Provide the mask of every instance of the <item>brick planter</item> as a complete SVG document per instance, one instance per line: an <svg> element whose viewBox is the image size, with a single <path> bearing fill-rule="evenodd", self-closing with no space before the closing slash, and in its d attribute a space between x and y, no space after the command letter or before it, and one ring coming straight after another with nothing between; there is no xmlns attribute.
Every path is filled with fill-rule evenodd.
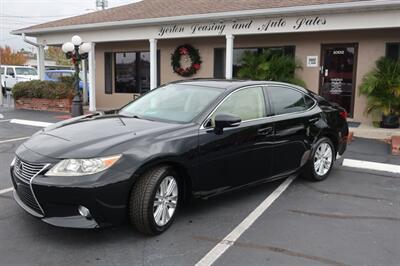
<svg viewBox="0 0 400 266"><path fill-rule="evenodd" d="M51 99L31 98L21 98L17 100L15 100L15 108L18 109L39 110L49 111L62 112L70 112L71 109L72 99Z"/></svg>

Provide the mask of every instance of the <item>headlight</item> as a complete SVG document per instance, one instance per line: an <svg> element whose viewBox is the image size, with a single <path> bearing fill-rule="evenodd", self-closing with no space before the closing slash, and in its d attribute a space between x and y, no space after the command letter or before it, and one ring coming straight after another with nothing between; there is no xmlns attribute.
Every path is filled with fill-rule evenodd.
<svg viewBox="0 0 400 266"><path fill-rule="evenodd" d="M121 155L115 155L115 156L87 159L67 159L63 160L58 163L48 171L45 175L48 176L78 176L89 175L97 173L105 170L109 168L114 164L120 159Z"/></svg>

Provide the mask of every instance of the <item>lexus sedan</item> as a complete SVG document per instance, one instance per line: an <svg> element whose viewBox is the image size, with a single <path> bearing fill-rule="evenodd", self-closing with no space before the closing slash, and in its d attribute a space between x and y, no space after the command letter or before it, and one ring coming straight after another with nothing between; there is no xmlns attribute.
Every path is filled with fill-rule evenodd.
<svg viewBox="0 0 400 266"><path fill-rule="evenodd" d="M17 149L15 158L11 164L11 171L15 199L23 209L47 223L57 226L79 228L94 228L120 224L127 218L137 230L147 234L158 234L163 232L171 225L181 204L189 198L207 198L221 193L286 177L293 174L299 174L313 181L321 181L329 175L337 155L345 152L348 133L347 114L344 109L303 88L283 83L272 82L200 79L171 83L151 91L120 109L106 113L95 113L60 122L38 132Z"/></svg>

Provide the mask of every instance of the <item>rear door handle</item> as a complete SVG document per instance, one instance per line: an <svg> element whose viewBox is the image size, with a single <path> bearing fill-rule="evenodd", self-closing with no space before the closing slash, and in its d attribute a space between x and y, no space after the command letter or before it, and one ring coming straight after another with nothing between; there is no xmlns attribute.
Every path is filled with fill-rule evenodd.
<svg viewBox="0 0 400 266"><path fill-rule="evenodd" d="M261 136L265 136L272 135L273 131L273 128L271 127L266 127L268 128L263 128L258 130L258 135Z"/></svg>

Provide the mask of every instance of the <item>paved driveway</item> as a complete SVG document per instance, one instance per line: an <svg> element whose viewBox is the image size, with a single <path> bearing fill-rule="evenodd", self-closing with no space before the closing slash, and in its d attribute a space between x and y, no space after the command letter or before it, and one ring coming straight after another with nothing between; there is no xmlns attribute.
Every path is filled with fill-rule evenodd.
<svg viewBox="0 0 400 266"><path fill-rule="evenodd" d="M311 183L297 178L272 204L236 241L222 243L228 247L215 261L215 265L399 265L400 257L400 175L341 166L342 157L337 163L329 179L319 183ZM154 237L146 237L137 233L127 224L120 227L97 230L76 230L57 228L47 225L25 213L14 201L11 192L0 193L0 265L193 265L198 262L237 226L285 180L276 182L206 200L195 201L181 210L173 226L165 234ZM15 150L24 140L4 142L10 140L31 135L41 128L12 123L9 119L26 119L45 122L56 122L55 113L29 112L10 112L0 109L0 113L5 117L0 120L0 191L12 187L8 171ZM400 164L400 158L388 155L389 147L383 143L371 140L356 139L350 146L344 158L395 164Z"/></svg>

